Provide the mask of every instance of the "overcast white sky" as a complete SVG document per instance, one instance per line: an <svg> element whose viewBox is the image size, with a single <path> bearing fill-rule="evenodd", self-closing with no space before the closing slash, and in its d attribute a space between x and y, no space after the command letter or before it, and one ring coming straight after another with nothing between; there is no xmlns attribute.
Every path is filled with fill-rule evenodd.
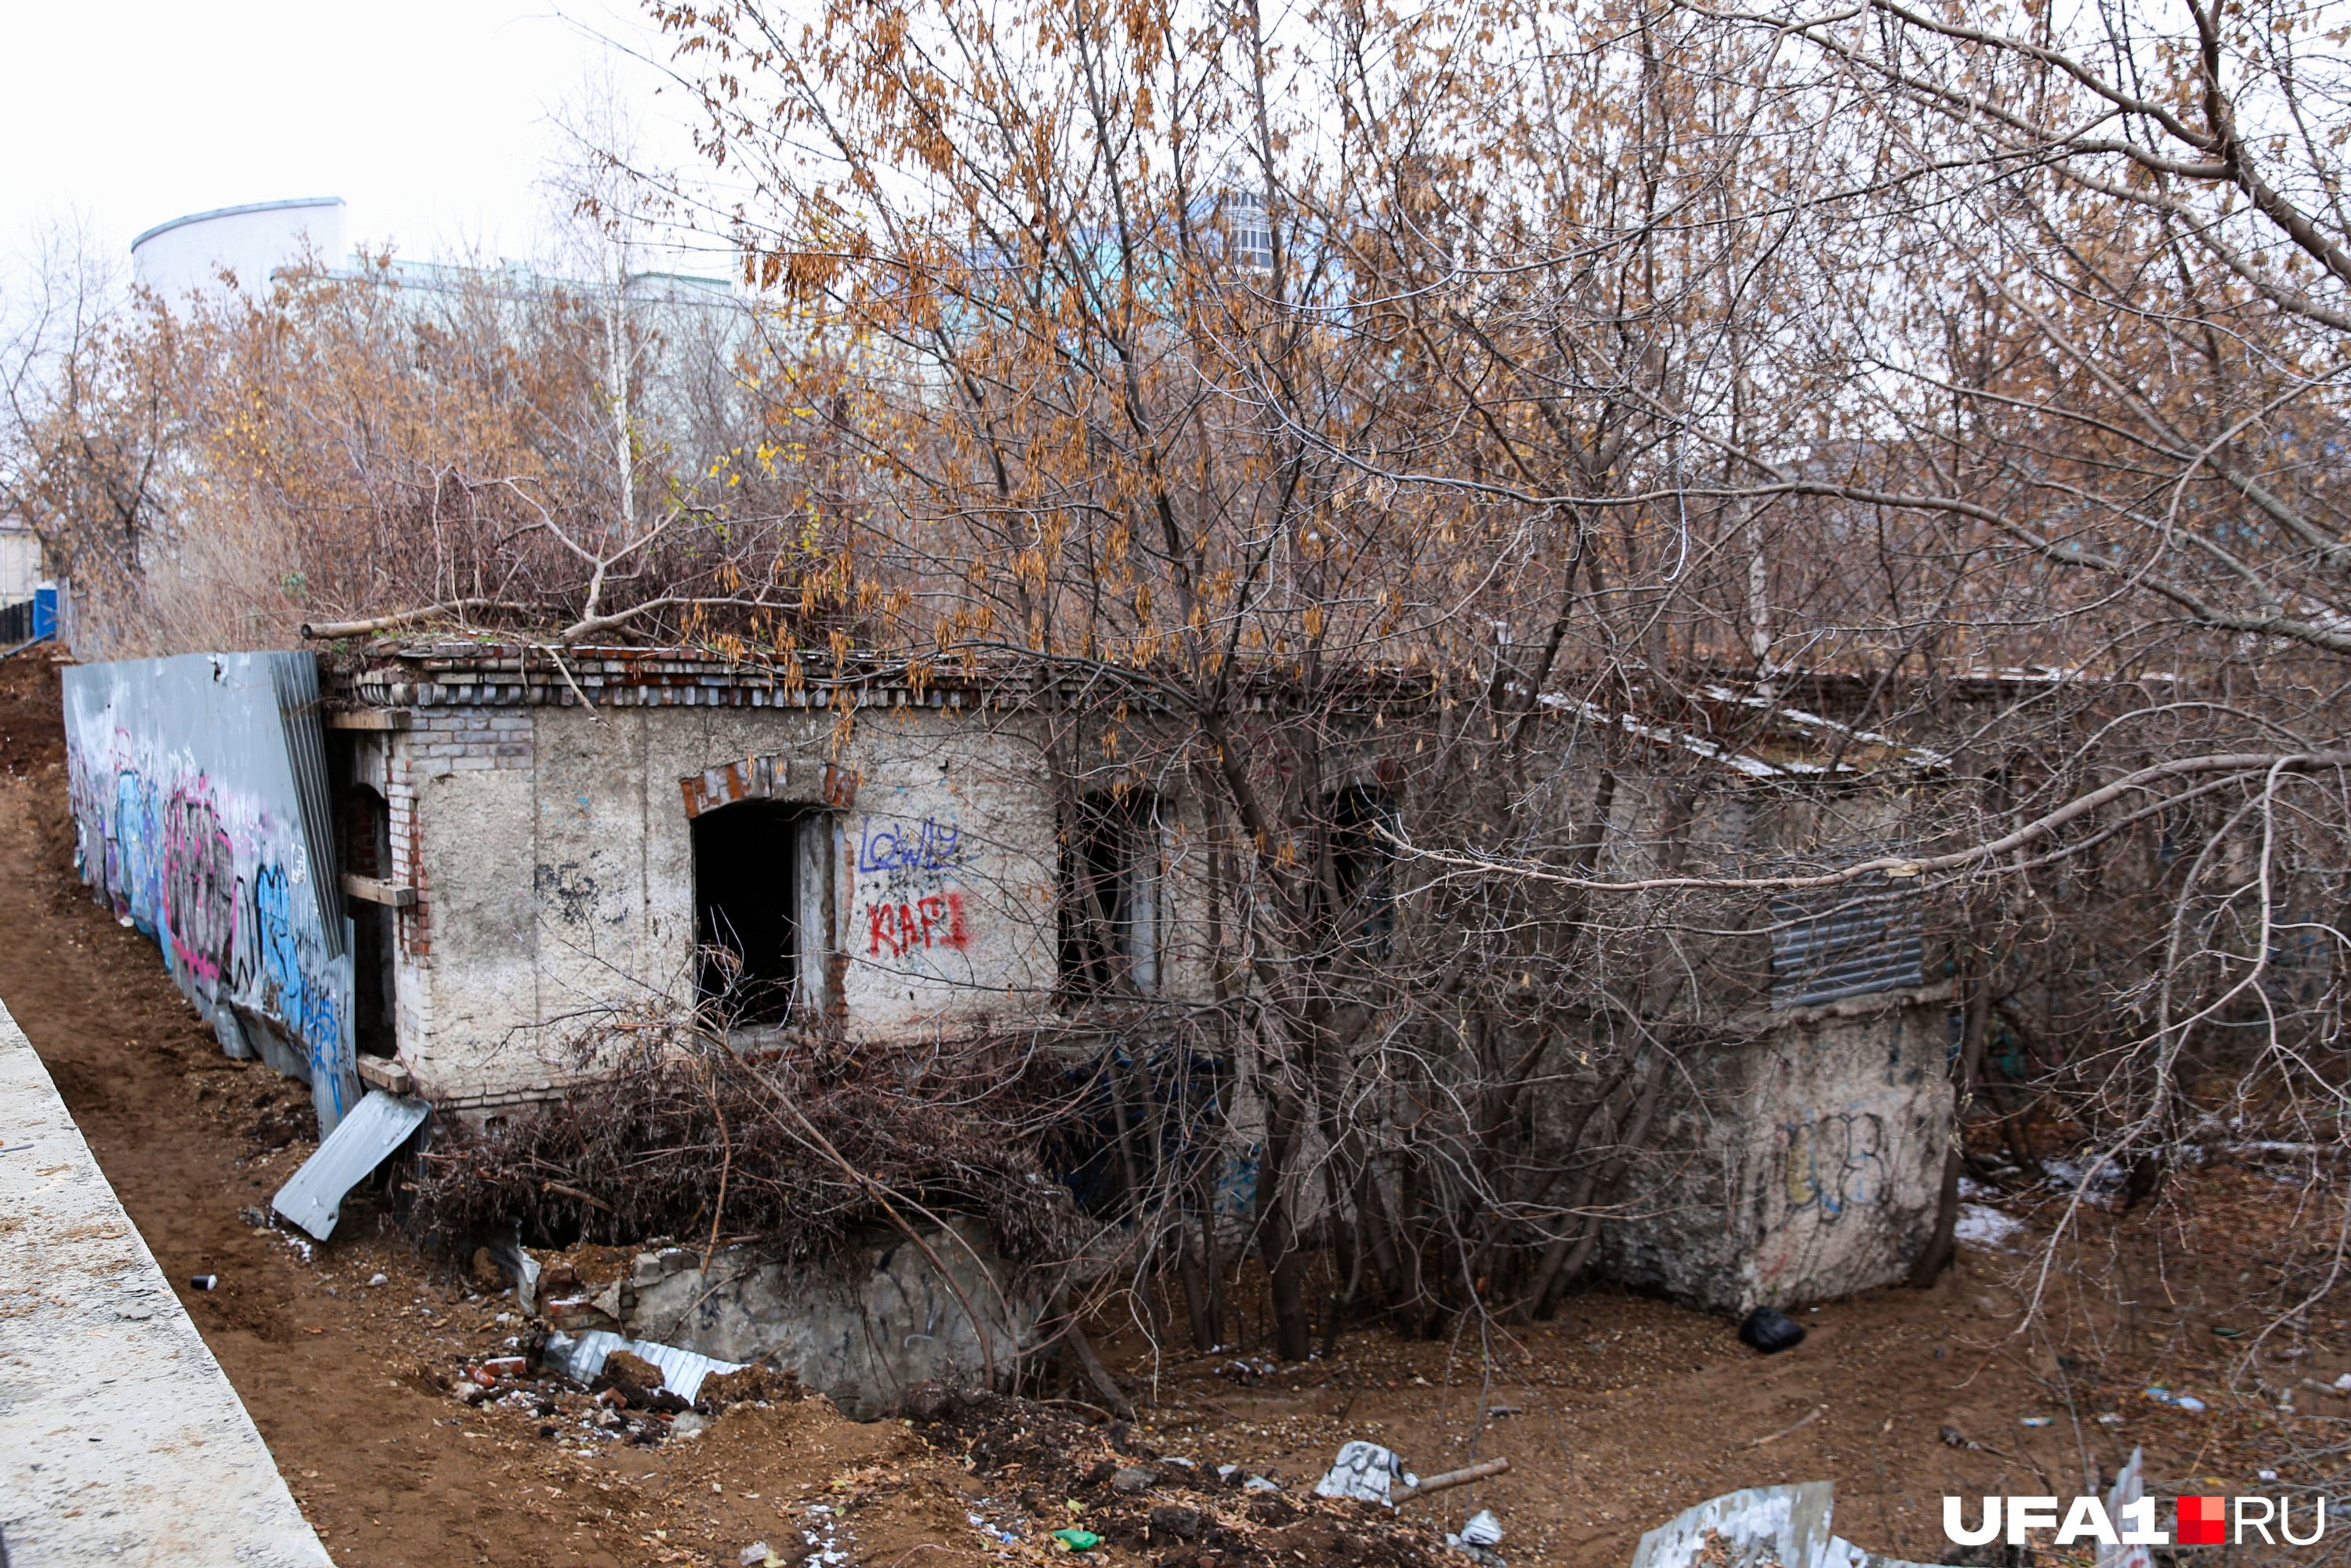
<svg viewBox="0 0 2351 1568"><path fill-rule="evenodd" d="M618 57L588 33L624 41L665 60L665 43L617 0L405 0L398 5L260 0L134 0L96 10L19 1L0 10L0 143L9 153L0 182L0 254L22 251L33 228L74 211L126 265L130 240L152 225L203 209L294 197L344 196L353 241L396 240L402 254L420 259L528 254L547 204L533 183L558 138L548 114L576 93L597 60L607 57L644 117L644 135L681 165L692 156L680 128L691 108L651 69Z"/></svg>

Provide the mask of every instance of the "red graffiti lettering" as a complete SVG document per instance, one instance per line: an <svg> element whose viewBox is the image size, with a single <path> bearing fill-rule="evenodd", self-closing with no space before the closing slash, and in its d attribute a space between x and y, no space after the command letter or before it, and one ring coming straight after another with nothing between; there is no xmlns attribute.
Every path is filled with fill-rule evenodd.
<svg viewBox="0 0 2351 1568"><path fill-rule="evenodd" d="M969 946L969 933L963 894L959 891L925 896L910 903L876 903L868 904L869 956L903 957L918 948L943 947L961 951Z"/></svg>

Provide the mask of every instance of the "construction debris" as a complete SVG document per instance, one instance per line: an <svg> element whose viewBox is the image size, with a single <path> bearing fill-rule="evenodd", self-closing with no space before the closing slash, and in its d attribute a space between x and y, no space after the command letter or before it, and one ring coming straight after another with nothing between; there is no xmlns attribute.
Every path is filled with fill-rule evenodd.
<svg viewBox="0 0 2351 1568"><path fill-rule="evenodd" d="M1830 1481L1739 1490L1701 1503L1641 1537L1630 1568L1917 1568L1915 1564L1869 1552L1831 1533L1834 1486Z"/></svg>
<svg viewBox="0 0 2351 1568"><path fill-rule="evenodd" d="M1497 1458L1418 1480L1406 1477L1406 1486L1393 1494L1392 1501L1398 1505L1417 1498L1507 1473L1511 1468L1509 1458Z"/></svg>
<svg viewBox="0 0 2351 1568"><path fill-rule="evenodd" d="M541 1354L544 1364L582 1384L592 1384L613 1352L627 1352L661 1372L664 1387L689 1405L696 1399L705 1377L745 1370L741 1364L724 1362L671 1346L641 1340L629 1340L607 1331L592 1331L577 1336L551 1333Z"/></svg>

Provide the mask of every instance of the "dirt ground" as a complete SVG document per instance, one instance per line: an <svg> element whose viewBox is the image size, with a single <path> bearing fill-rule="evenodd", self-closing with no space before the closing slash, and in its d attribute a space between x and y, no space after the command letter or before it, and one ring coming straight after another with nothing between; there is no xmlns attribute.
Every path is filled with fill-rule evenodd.
<svg viewBox="0 0 2351 1568"><path fill-rule="evenodd" d="M380 1207L355 1205L332 1243L312 1249L253 1219L309 1149L308 1092L255 1064L229 1061L170 982L152 944L92 904L72 871L55 665L39 651L0 663L0 884L15 892L0 949L0 997L41 1055L114 1186L272 1448L291 1488L340 1564L725 1563L765 1541L778 1562L877 1564L1033 1562L1059 1552L1047 1530L1103 1524L1096 1561L1190 1564L1410 1561L1479 1507L1503 1521L1502 1557L1517 1564L1623 1564L1640 1533L1699 1500L1741 1486L1833 1479L1838 1531L1869 1550L1930 1562L1944 1556L1942 1495L2085 1490L2144 1444L2155 1491L2193 1479L2206 1490L2315 1483L2293 1457L2337 1444L2351 1402L2314 1389L2351 1368L2339 1298L2325 1297L2232 1375L2255 1397L2229 1393L2230 1367L2268 1322L2243 1298L2278 1282L2299 1215L2340 1195L2265 1167L2212 1167L2180 1184L2158 1213L2106 1228L2129 1306L2055 1275L2053 1330L2014 1335L2027 1252L1972 1248L1933 1291L1885 1290L1798 1312L1807 1342L1768 1360L1742 1347L1727 1322L1604 1289L1574 1297L1556 1323L1414 1343L1374 1330L1343 1335L1335 1360L1277 1368L1249 1343L1214 1356L1155 1356L1137 1333L1104 1336L1143 1416L1131 1434L1011 1404L931 1422L849 1423L821 1399L733 1405L704 1436L650 1444L587 1435L588 1396L538 1389L473 1408L450 1396L451 1381L529 1332L509 1300L446 1261L421 1256ZM1347 1437L1383 1442L1424 1475L1507 1456L1509 1475L1405 1506L1395 1521L1300 1500ZM1214 1483L1222 1463L1277 1480L1280 1501ZM1123 1466L1150 1470L1150 1490L1123 1500L1103 1478ZM2199 1414L2147 1398L2150 1382L2207 1401ZM2044 1200L2021 1193L2005 1206L2032 1221ZM2298 1414L2272 1399L2300 1389Z"/></svg>

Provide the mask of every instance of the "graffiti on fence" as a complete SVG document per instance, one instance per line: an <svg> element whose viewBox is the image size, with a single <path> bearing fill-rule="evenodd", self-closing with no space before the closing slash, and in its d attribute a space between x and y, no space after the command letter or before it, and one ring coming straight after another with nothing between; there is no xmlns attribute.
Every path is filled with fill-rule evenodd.
<svg viewBox="0 0 2351 1568"><path fill-rule="evenodd" d="M333 871L314 865L280 701L264 661L294 656L198 655L124 665L87 665L67 672L68 768L78 871L100 902L155 940L175 980L226 1040L256 1046L277 1066L309 1080L326 1128L358 1093L350 1041L351 960L324 922L334 903L319 899L318 879Z"/></svg>
<svg viewBox="0 0 2351 1568"><path fill-rule="evenodd" d="M202 780L172 792L165 820L165 912L173 956L198 984L216 988L228 964L234 941L236 884L234 850Z"/></svg>

